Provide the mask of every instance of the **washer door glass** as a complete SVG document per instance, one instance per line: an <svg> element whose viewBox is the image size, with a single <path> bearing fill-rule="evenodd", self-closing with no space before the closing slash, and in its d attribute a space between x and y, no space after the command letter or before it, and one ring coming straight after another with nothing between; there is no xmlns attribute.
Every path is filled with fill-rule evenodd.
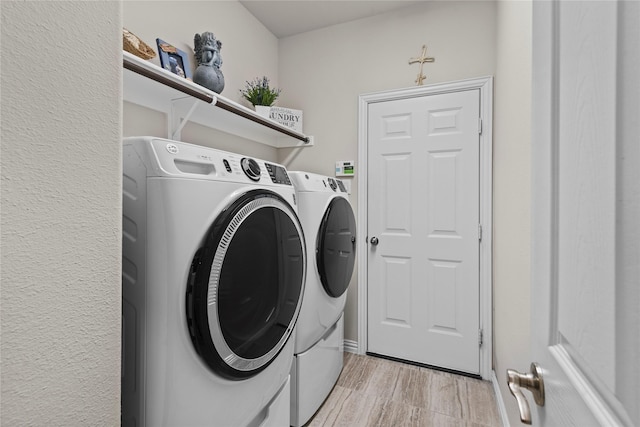
<svg viewBox="0 0 640 427"><path fill-rule="evenodd" d="M254 375L267 367L288 341L298 316L305 279L306 257L303 236L299 220L289 204L277 194L264 190L246 193L223 212L209 229L204 245L197 253L192 264L186 300L188 326L196 351L212 370L228 379L243 379Z"/></svg>
<svg viewBox="0 0 640 427"><path fill-rule="evenodd" d="M355 259L356 226L354 214L350 204L345 198L335 197L330 203L321 222L316 243L316 263L323 287L329 295L336 298L342 295L347 289L354 269Z"/></svg>

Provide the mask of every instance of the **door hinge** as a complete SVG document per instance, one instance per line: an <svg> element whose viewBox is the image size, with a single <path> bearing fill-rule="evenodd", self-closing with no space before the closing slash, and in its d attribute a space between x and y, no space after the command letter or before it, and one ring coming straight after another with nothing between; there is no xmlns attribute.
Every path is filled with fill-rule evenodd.
<svg viewBox="0 0 640 427"><path fill-rule="evenodd" d="M480 224L478 224L478 240L481 241L482 241L482 233L483 235L482 225Z"/></svg>
<svg viewBox="0 0 640 427"><path fill-rule="evenodd" d="M480 329L478 331L478 342L479 346L482 346L483 342L483 331L484 330Z"/></svg>
<svg viewBox="0 0 640 427"><path fill-rule="evenodd" d="M481 125L483 125L482 118L479 117L478 120L478 134L482 134L482 130L483 126Z"/></svg>

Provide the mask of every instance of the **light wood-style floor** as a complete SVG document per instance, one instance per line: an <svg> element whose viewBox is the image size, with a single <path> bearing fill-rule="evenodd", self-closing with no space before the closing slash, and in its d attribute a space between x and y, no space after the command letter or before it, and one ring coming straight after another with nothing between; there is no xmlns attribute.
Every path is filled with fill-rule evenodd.
<svg viewBox="0 0 640 427"><path fill-rule="evenodd" d="M483 427L488 426L495 427L501 425L492 384L489 382L369 356L363 356L345 352L345 362L343 370L333 390L319 410L307 425L309 427L330 426L369 427L375 426L382 427Z"/></svg>

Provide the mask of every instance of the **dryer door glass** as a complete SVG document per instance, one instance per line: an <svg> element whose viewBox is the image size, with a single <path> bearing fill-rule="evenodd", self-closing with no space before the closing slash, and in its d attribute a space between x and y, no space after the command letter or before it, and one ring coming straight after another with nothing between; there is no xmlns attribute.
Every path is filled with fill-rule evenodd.
<svg viewBox="0 0 640 427"><path fill-rule="evenodd" d="M335 197L330 203L321 222L316 243L316 263L323 287L329 295L336 298L342 295L347 289L354 269L355 259L356 227L354 214L350 204L345 198Z"/></svg>
<svg viewBox="0 0 640 427"><path fill-rule="evenodd" d="M297 216L288 203L276 194L265 191L255 191L246 194L221 214L209 230L205 244L194 260L187 300L187 314L192 340L198 353L214 371L230 379L242 379L256 374L268 366L287 342L295 325L300 307L305 277L306 256L302 232Z"/></svg>

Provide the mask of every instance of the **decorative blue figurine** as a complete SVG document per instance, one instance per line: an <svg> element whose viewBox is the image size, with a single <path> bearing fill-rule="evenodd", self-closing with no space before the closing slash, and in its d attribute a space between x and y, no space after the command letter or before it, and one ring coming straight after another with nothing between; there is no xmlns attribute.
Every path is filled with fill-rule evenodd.
<svg viewBox="0 0 640 427"><path fill-rule="evenodd" d="M221 93L225 84L223 75L220 69L222 62L220 52L222 44L221 41L217 40L212 32L205 32L201 34L195 34L194 41L195 51L195 58L198 64L193 77L194 82L211 90L217 93Z"/></svg>

